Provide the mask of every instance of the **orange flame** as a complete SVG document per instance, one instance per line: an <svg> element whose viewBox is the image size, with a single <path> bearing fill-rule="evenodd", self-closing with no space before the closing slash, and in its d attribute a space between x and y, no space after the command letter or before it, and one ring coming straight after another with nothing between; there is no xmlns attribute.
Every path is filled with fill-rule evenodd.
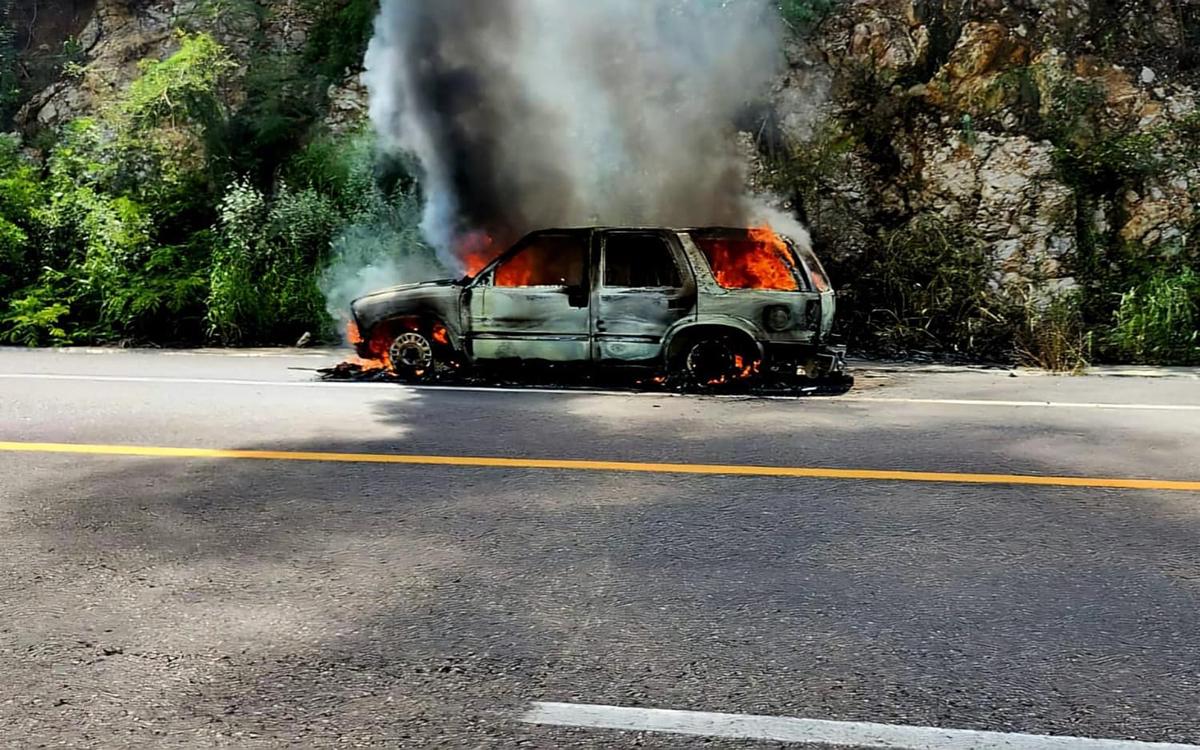
<svg viewBox="0 0 1200 750"><path fill-rule="evenodd" d="M439 322L434 325L431 332L431 336L434 342L443 346L448 346L450 343L448 331L444 325Z"/></svg>
<svg viewBox="0 0 1200 750"><path fill-rule="evenodd" d="M755 359L749 362L743 354L735 354L733 362L734 369L732 373L723 374L707 381L707 385L712 386L724 385L733 381L746 380L761 371L762 359Z"/></svg>
<svg viewBox="0 0 1200 750"><path fill-rule="evenodd" d="M497 269L495 276L494 284L498 287L522 287L529 286L535 278L535 263L543 257L533 252L521 252L508 260Z"/></svg>
<svg viewBox="0 0 1200 750"><path fill-rule="evenodd" d="M786 243L769 226L750 229L744 237L723 236L715 237L697 237L696 242L708 260L717 281L722 287L729 289L751 289L781 291L799 291L799 285L793 269L791 252Z"/></svg>
<svg viewBox="0 0 1200 750"><path fill-rule="evenodd" d="M474 277L491 263L499 254L495 248L494 238L483 231L477 231L466 234L459 243L458 252L464 271L468 276Z"/></svg>
<svg viewBox="0 0 1200 750"><path fill-rule="evenodd" d="M362 349L365 342L369 357L355 356L348 359L348 363L357 365L365 371L375 371L390 368L390 361L388 352L389 346L388 332L382 326L377 328L369 342L365 341L355 321L348 322L346 332L348 341L357 348Z"/></svg>

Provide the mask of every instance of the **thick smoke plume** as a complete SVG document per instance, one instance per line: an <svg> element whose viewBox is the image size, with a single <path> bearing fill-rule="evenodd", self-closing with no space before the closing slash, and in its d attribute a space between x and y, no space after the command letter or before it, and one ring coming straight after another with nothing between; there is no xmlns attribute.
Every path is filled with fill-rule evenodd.
<svg viewBox="0 0 1200 750"><path fill-rule="evenodd" d="M678 226L746 223L750 217L743 168L733 133L736 117L764 90L776 69L780 46L777 14L767 0L384 0L366 61L372 120L385 148L410 152L420 160L425 203L422 230L450 266L463 239L481 232L501 244L538 227L593 224Z"/></svg>

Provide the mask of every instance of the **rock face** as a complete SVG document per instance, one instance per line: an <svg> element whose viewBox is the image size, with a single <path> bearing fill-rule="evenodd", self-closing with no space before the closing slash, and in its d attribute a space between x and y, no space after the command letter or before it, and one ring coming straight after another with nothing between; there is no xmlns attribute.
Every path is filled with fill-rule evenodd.
<svg viewBox="0 0 1200 750"><path fill-rule="evenodd" d="M349 72L343 81L330 87L327 94L328 102L328 111L324 121L326 128L334 134L346 133L362 127L368 118L369 94L360 74L356 72Z"/></svg>
<svg viewBox="0 0 1200 750"><path fill-rule="evenodd" d="M263 44L275 51L296 52L304 47L312 17L302 0L273 0L260 18L257 14L228 12L217 20L213 20L212 7L199 0L96 0L91 15L77 38L81 60L60 79L31 99L17 115L17 123L25 127L53 127L92 111L98 101L115 91L123 90L138 74L138 62L147 58L158 59L167 55L174 49L176 32L181 29L201 28L213 34L237 57L244 57L251 44Z"/></svg>
<svg viewBox="0 0 1200 750"><path fill-rule="evenodd" d="M1063 266L1076 249L1074 192L1057 178L1051 146L1021 136L1001 137L980 133L967 144L961 133L943 131L920 140L922 146L931 149L921 155L919 188L910 196L910 204L916 211L932 211L954 222L971 226L992 252L1003 283L1029 279L1044 280L1060 286L1071 286L1070 272Z"/></svg>
<svg viewBox="0 0 1200 750"><path fill-rule="evenodd" d="M138 61L146 57L158 57L165 53L171 42L171 25L174 19L174 8L163 4L128 3L123 0L97 0L90 19L78 38L84 69L80 74L68 69L64 78L34 97L17 116L18 123L43 127L51 127L88 112L100 96L113 90L123 88L136 76Z"/></svg>
<svg viewBox="0 0 1200 750"><path fill-rule="evenodd" d="M1200 32L1200 5L1088 0L1022 0L970 3L929 0L845 0L810 36L775 95L782 139L810 165L797 199L826 255L846 257L881 251L877 228L901 226L919 215L934 214L980 238L992 256L997 284L1053 290L1073 288L1083 246L1138 247L1160 253L1165 243L1185 244L1200 202L1200 122L1195 91L1200 82L1200 57L1185 40Z"/></svg>

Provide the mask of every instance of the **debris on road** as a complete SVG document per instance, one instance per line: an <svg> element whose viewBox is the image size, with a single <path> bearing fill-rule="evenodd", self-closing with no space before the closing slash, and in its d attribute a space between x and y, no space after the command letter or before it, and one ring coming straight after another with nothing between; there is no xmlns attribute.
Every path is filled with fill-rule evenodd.
<svg viewBox="0 0 1200 750"><path fill-rule="evenodd" d="M539 363L480 369L465 367L441 369L422 380L422 384L452 387L545 388L590 390L598 388L639 392L716 394L758 396L828 396L845 394L854 386L854 377L847 375L822 378L770 377L771 373L753 382L744 381L720 382L697 386L685 380L654 372L632 372L617 370L592 371L583 367ZM324 381L411 384L410 380L383 366L355 358L316 371Z"/></svg>

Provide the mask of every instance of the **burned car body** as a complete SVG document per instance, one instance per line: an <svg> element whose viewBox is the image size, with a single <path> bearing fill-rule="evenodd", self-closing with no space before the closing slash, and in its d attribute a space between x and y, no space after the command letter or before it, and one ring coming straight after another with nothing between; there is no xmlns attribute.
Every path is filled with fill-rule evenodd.
<svg viewBox="0 0 1200 750"><path fill-rule="evenodd" d="M419 380L446 363L475 365L513 361L646 366L708 384L751 378L768 368L817 377L842 373L844 350L830 344L836 297L818 260L805 245L787 240L768 229L585 228L544 230L531 233L472 277L395 287L360 298L352 303L352 336L361 357L384 362L398 375Z"/></svg>

